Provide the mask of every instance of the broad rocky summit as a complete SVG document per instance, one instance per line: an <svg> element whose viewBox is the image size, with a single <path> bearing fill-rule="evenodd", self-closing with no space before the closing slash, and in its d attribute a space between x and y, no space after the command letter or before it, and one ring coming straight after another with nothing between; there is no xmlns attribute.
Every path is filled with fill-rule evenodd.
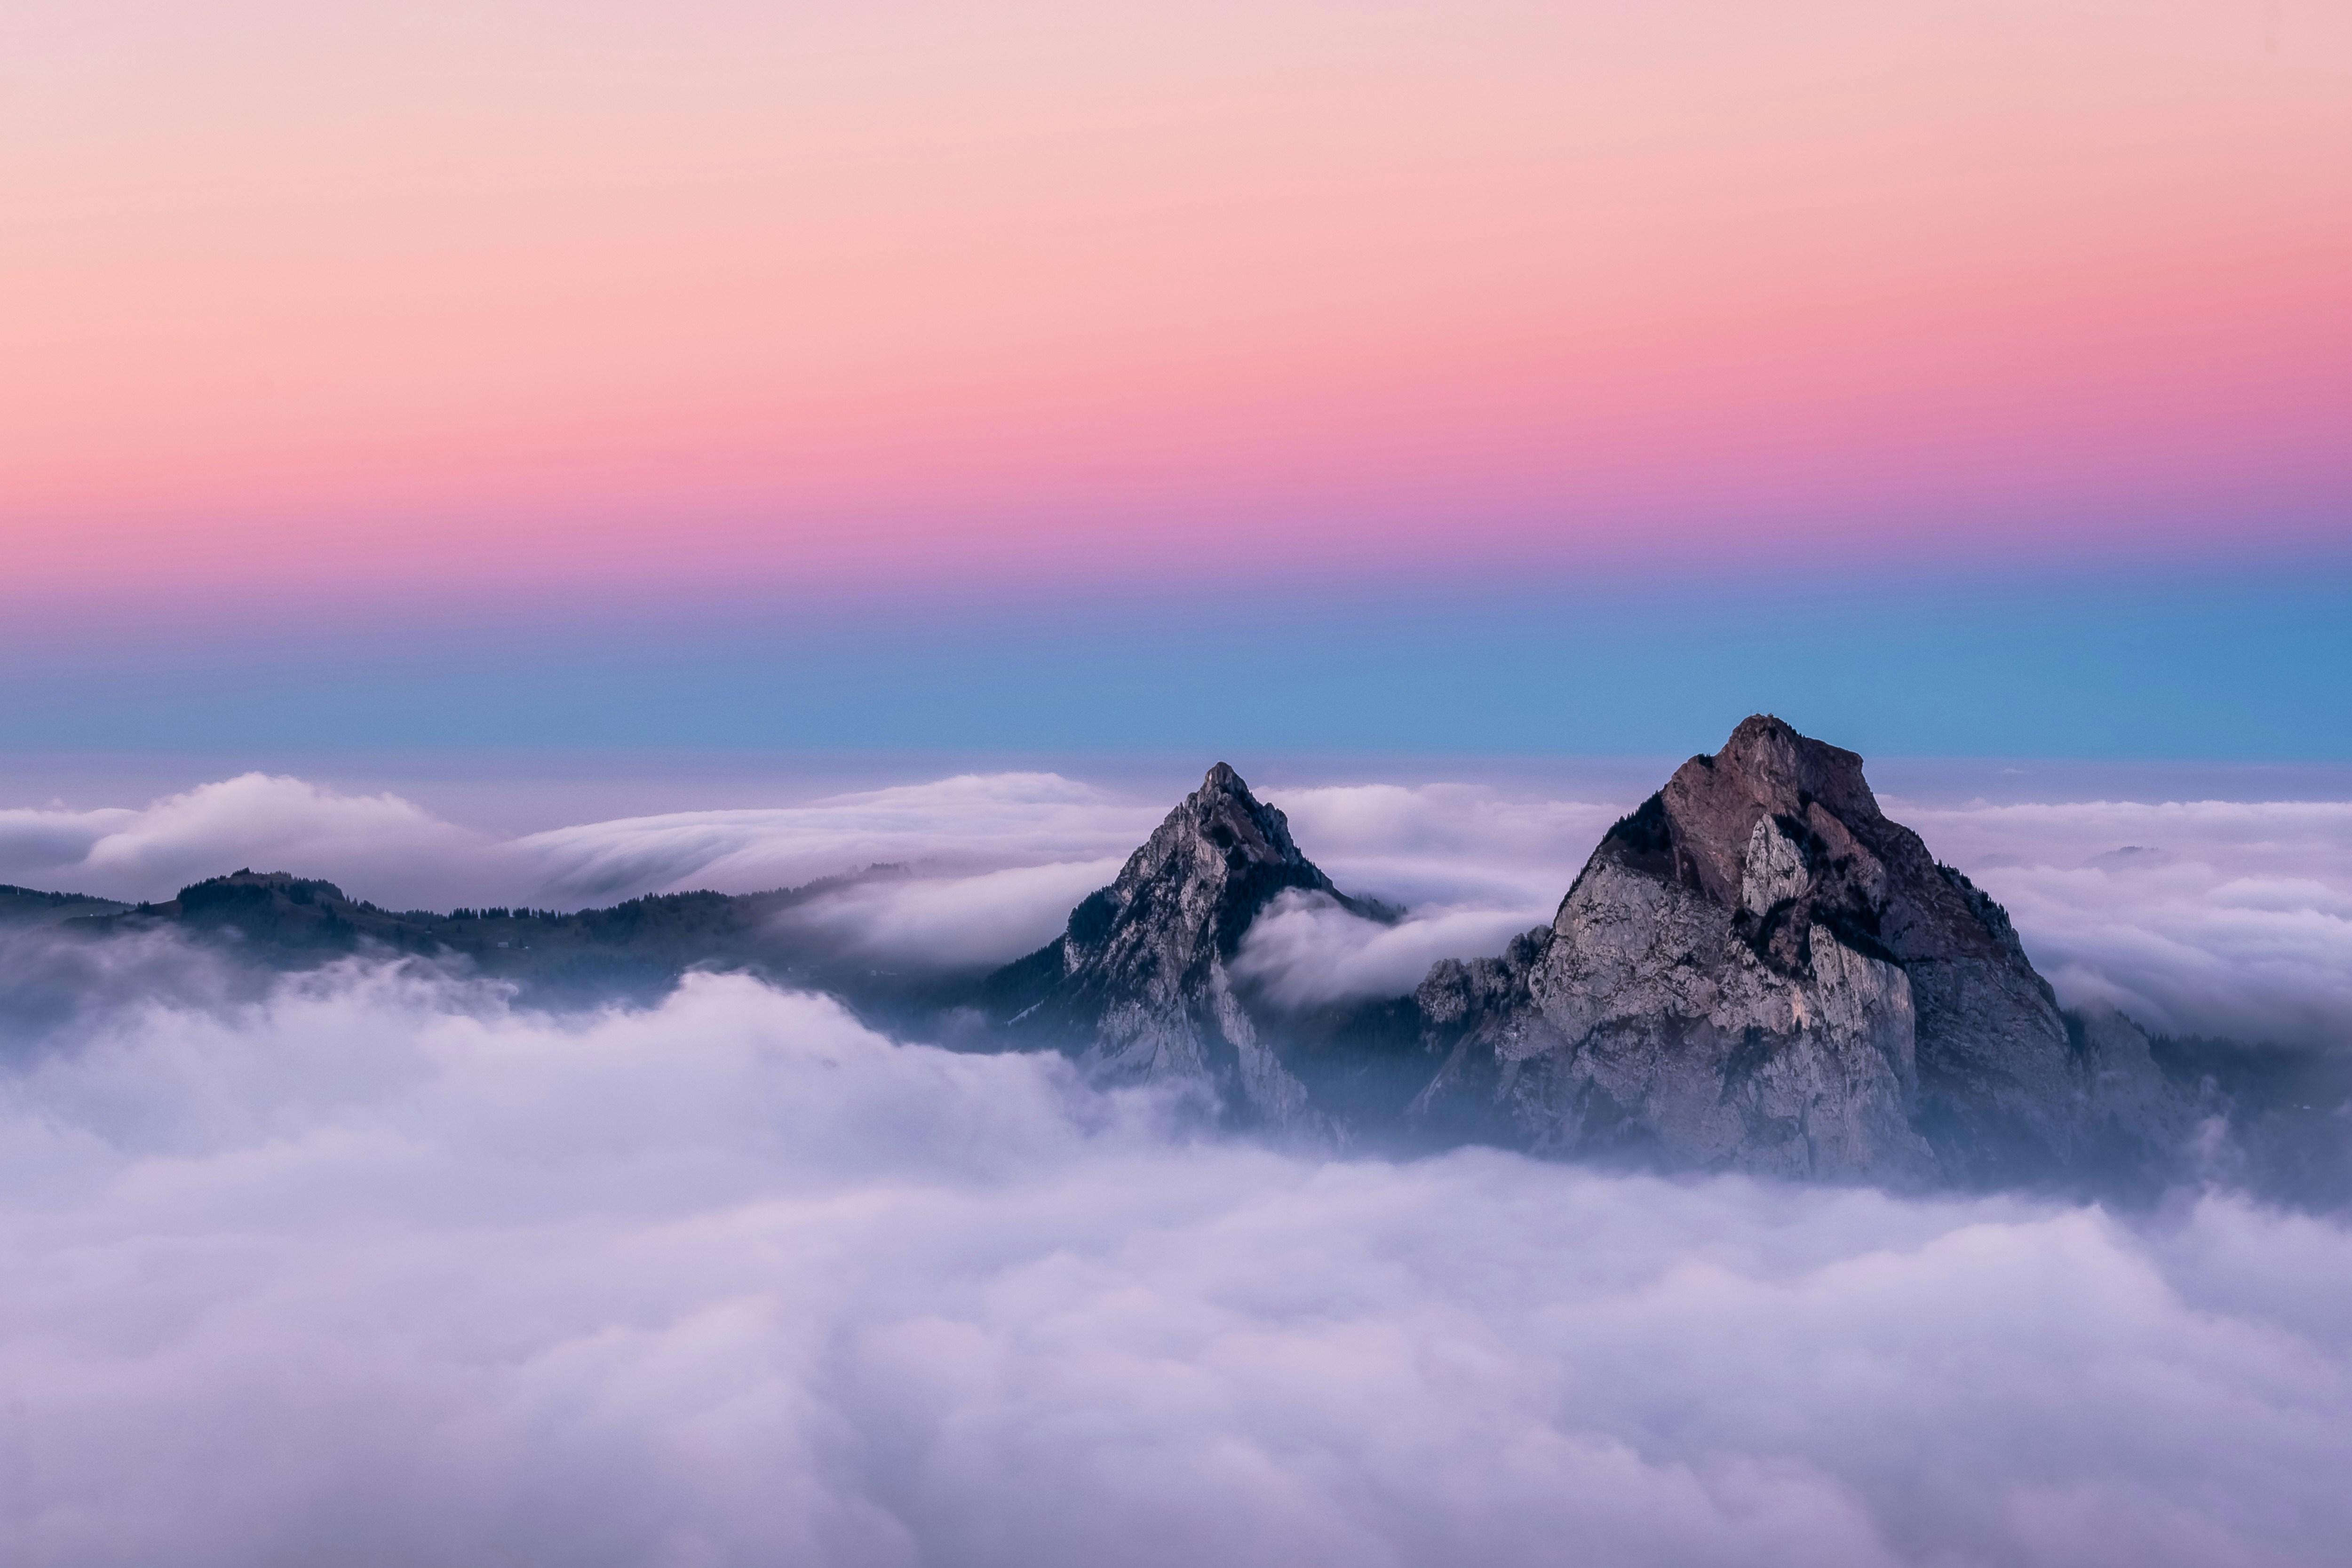
<svg viewBox="0 0 2352 1568"><path fill-rule="evenodd" d="M2168 1088L2136 1028L2070 1026L2000 907L1880 810L1858 757L1760 715L1740 723L1720 752L1694 758L1603 838L1548 928L1528 934L1497 959L1439 964L1415 994L1427 1044L1445 1059L1413 1110L1422 1118L1486 1117L1498 1132L1538 1149L1574 1152L1645 1151L1670 1166L1742 1169L1792 1175L1990 1184L2162 1163L2187 1132L2188 1101Z"/></svg>

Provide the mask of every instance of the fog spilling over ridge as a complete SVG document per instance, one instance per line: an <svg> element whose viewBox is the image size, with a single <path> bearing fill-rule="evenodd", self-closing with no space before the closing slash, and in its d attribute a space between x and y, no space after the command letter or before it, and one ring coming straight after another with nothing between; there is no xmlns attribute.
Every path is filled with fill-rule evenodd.
<svg viewBox="0 0 2352 1568"><path fill-rule="evenodd" d="M0 806L0 881L131 900L169 898L182 884L244 866L324 877L390 908L495 903L572 908L676 889L756 891L892 862L911 875L839 890L792 917L881 963L987 964L1013 957L1052 936L1075 901L1106 880L1165 806L1159 799L1049 773L968 774L772 806L656 814L502 836L446 819L395 794L348 795L292 777L247 773L134 806ZM2352 803L2323 800L2074 801L1991 805L1889 800L1894 812L2011 910L2032 957L2070 1006L2106 1001L2158 1029L2334 1047L2352 1034ZM1379 927L1310 900L1290 900L1258 923L1243 963L1299 1002L1402 992L1436 959L1494 952L1511 933L1547 921L1602 830L1639 797L1563 800L1502 784L1353 783L1271 788L1304 847L1347 888L1406 909L1401 926Z"/></svg>

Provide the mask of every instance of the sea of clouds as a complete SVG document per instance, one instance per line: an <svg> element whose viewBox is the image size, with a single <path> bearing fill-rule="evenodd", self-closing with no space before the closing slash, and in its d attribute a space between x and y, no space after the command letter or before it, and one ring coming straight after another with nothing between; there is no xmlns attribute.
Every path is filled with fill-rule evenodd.
<svg viewBox="0 0 2352 1568"><path fill-rule="evenodd" d="M1213 1138L1149 1093L1101 1093L1054 1057L971 1057L877 1037L827 999L698 974L657 1006L549 1015L456 966L359 957L303 976L259 974L161 933L92 944L16 928L0 946L0 1562L47 1564L2289 1564L2328 1560L2352 1531L2352 1228L2212 1189L2134 1215L2021 1197L1924 1200L1749 1181L1638 1179L1478 1150L1399 1164ZM1045 941L1166 805L1047 774L971 776L757 810L663 815L508 837L465 828L404 800L251 774L133 808L0 811L0 880L141 898L239 864L326 875L382 903L594 902L664 887L773 887L886 859L913 874L846 887L794 912L877 952L986 963ZM2159 1026L2331 1044L2352 1015L2352 807L2330 803L1911 806L1895 812L2011 905L2036 959L2072 999L2112 998ZM1549 912L1622 802L1551 800L1481 785L1349 784L1269 792L1340 886L1412 906L1391 925L1294 898L1260 921L1238 962L1297 1002L1405 989L1434 956L1486 952Z"/></svg>
<svg viewBox="0 0 2352 1568"><path fill-rule="evenodd" d="M1047 773L971 774L766 807L652 815L499 836L449 821L395 794L344 795L297 778L248 773L132 807L0 809L0 881L131 899L167 899L182 883L246 866L325 877L388 908L497 903L571 908L691 887L750 892L892 863L908 874L841 887L786 917L810 935L892 968L971 968L1005 961L1051 940L1078 900L1110 879L1170 804ZM2069 1005L2110 1003L2158 1032L2198 1033L2320 1047L2352 1045L2352 802L2198 800L1952 805L1889 800L1889 810L2010 908L2032 958ZM1288 898L1257 922L1236 967L1281 1000L1297 1005L1408 992L1437 959L1496 953L1512 934L1548 921L1593 844L1632 801L1558 799L1476 784L1371 784L1275 788L1300 846L1346 889L1407 908L1394 924L1358 920L1327 900Z"/></svg>
<svg viewBox="0 0 2352 1568"><path fill-rule="evenodd" d="M496 987L420 963L352 963L245 990L196 953L131 953L96 1005L16 1040L0 1094L0 1561L35 1564L2292 1564L2327 1560L2352 1530L2352 1231L2210 1193L2139 1216L2014 1198L1927 1201L1728 1179L1641 1180L1477 1150L1404 1164L1205 1139L1150 1096L1093 1091L1058 1058L961 1056L874 1036L827 1000L699 975L656 1008L556 1016L520 1011Z"/></svg>

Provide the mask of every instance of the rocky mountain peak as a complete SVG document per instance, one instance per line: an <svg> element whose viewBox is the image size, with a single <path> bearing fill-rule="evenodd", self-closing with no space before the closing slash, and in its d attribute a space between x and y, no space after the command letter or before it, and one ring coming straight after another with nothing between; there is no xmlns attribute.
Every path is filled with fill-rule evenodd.
<svg viewBox="0 0 2352 1568"><path fill-rule="evenodd" d="M1296 847L1284 813L1256 799L1236 771L1222 762L1208 772L1202 786L1179 804L1129 858L1112 885L1093 895L1074 911L1066 934L1066 964L1073 973L1092 967L1129 968L1148 957L1153 969L1186 972L1212 955L1230 957L1251 921L1278 893L1289 888L1339 896L1330 881Z"/></svg>
<svg viewBox="0 0 2352 1568"><path fill-rule="evenodd" d="M1880 809L1855 753L1810 739L1773 716L1747 718L1717 753L1691 758L1659 792L1609 830L1551 924L1498 961L1439 966L1417 1000L1464 1070L1479 1061L1490 1103L1539 1144L1567 1149L1646 1139L1675 1164L1729 1164L1789 1173L2009 1180L2078 1168L2094 1149L2160 1142L2170 1127L2133 1111L2118 1132L2101 1106L2113 1096L2070 1043L2050 987L2032 968L2003 910Z"/></svg>
<svg viewBox="0 0 2352 1568"><path fill-rule="evenodd" d="M1208 772L1202 785L1171 812L1149 840L1130 858L1118 880L1127 885L1175 874L1192 876L1243 875L1250 866L1307 868L1318 887L1329 891L1329 883L1296 847L1284 813L1257 800L1237 771L1221 762Z"/></svg>
<svg viewBox="0 0 2352 1568"><path fill-rule="evenodd" d="M1326 1016L1282 1010L1236 979L1233 962L1251 922L1284 892L1307 893L1376 919L1391 911L1345 898L1298 849L1283 812L1259 800L1229 764L1213 766L1106 886L1076 906L1061 938L990 978L984 999L1012 1044L1053 1044L1110 1081L1165 1081L1201 1091L1231 1121L1300 1130L1469 1141L1801 1177L1997 1184L2158 1165L2187 1124L2135 1031L2070 1030L2000 908L1878 807L1859 756L1760 714L1742 721L1716 753L1693 758L1602 838L1549 925L1515 939L1498 958L1440 962L1413 995Z"/></svg>
<svg viewBox="0 0 2352 1568"><path fill-rule="evenodd" d="M1860 755L1806 737L1776 717L1757 714L1742 721L1717 753L1697 755L1681 766L1657 795L1610 831L1601 853L1626 868L1665 874L1727 907L1738 907L1759 894L1749 869L1752 861L1787 862L1812 839L1847 850L1857 828L1873 837L1888 826L1864 778ZM1786 864L1763 872L1787 898L1797 890Z"/></svg>
<svg viewBox="0 0 2352 1568"><path fill-rule="evenodd" d="M999 973L989 984L1013 1029L1061 1042L1113 1077L1189 1079L1213 1086L1225 1103L1269 1121L1285 1121L1304 1104L1304 1089L1274 1061L1224 968L1252 921L1276 896L1289 890L1323 895L1360 913L1386 913L1347 898L1297 848L1283 812L1257 799L1234 767L1219 762L1129 858L1112 884L1089 896L1073 910L1062 939Z"/></svg>

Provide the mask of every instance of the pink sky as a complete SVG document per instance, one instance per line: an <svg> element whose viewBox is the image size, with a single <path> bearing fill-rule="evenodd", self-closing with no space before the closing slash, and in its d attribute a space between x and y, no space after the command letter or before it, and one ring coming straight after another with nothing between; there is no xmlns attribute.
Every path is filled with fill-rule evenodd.
<svg viewBox="0 0 2352 1568"><path fill-rule="evenodd" d="M2352 472L2352 12L2338 4L2059 0L1931 8L1855 4L1055 5L480 4L401 7L18 0L0 23L0 489L11 605L184 592L193 583L422 586L462 577L604 584L1137 573L1233 552L1274 570L1336 560L1381 572L1483 552L1520 560L1718 558L1865 533L1904 555L2296 550L2341 542Z"/></svg>

